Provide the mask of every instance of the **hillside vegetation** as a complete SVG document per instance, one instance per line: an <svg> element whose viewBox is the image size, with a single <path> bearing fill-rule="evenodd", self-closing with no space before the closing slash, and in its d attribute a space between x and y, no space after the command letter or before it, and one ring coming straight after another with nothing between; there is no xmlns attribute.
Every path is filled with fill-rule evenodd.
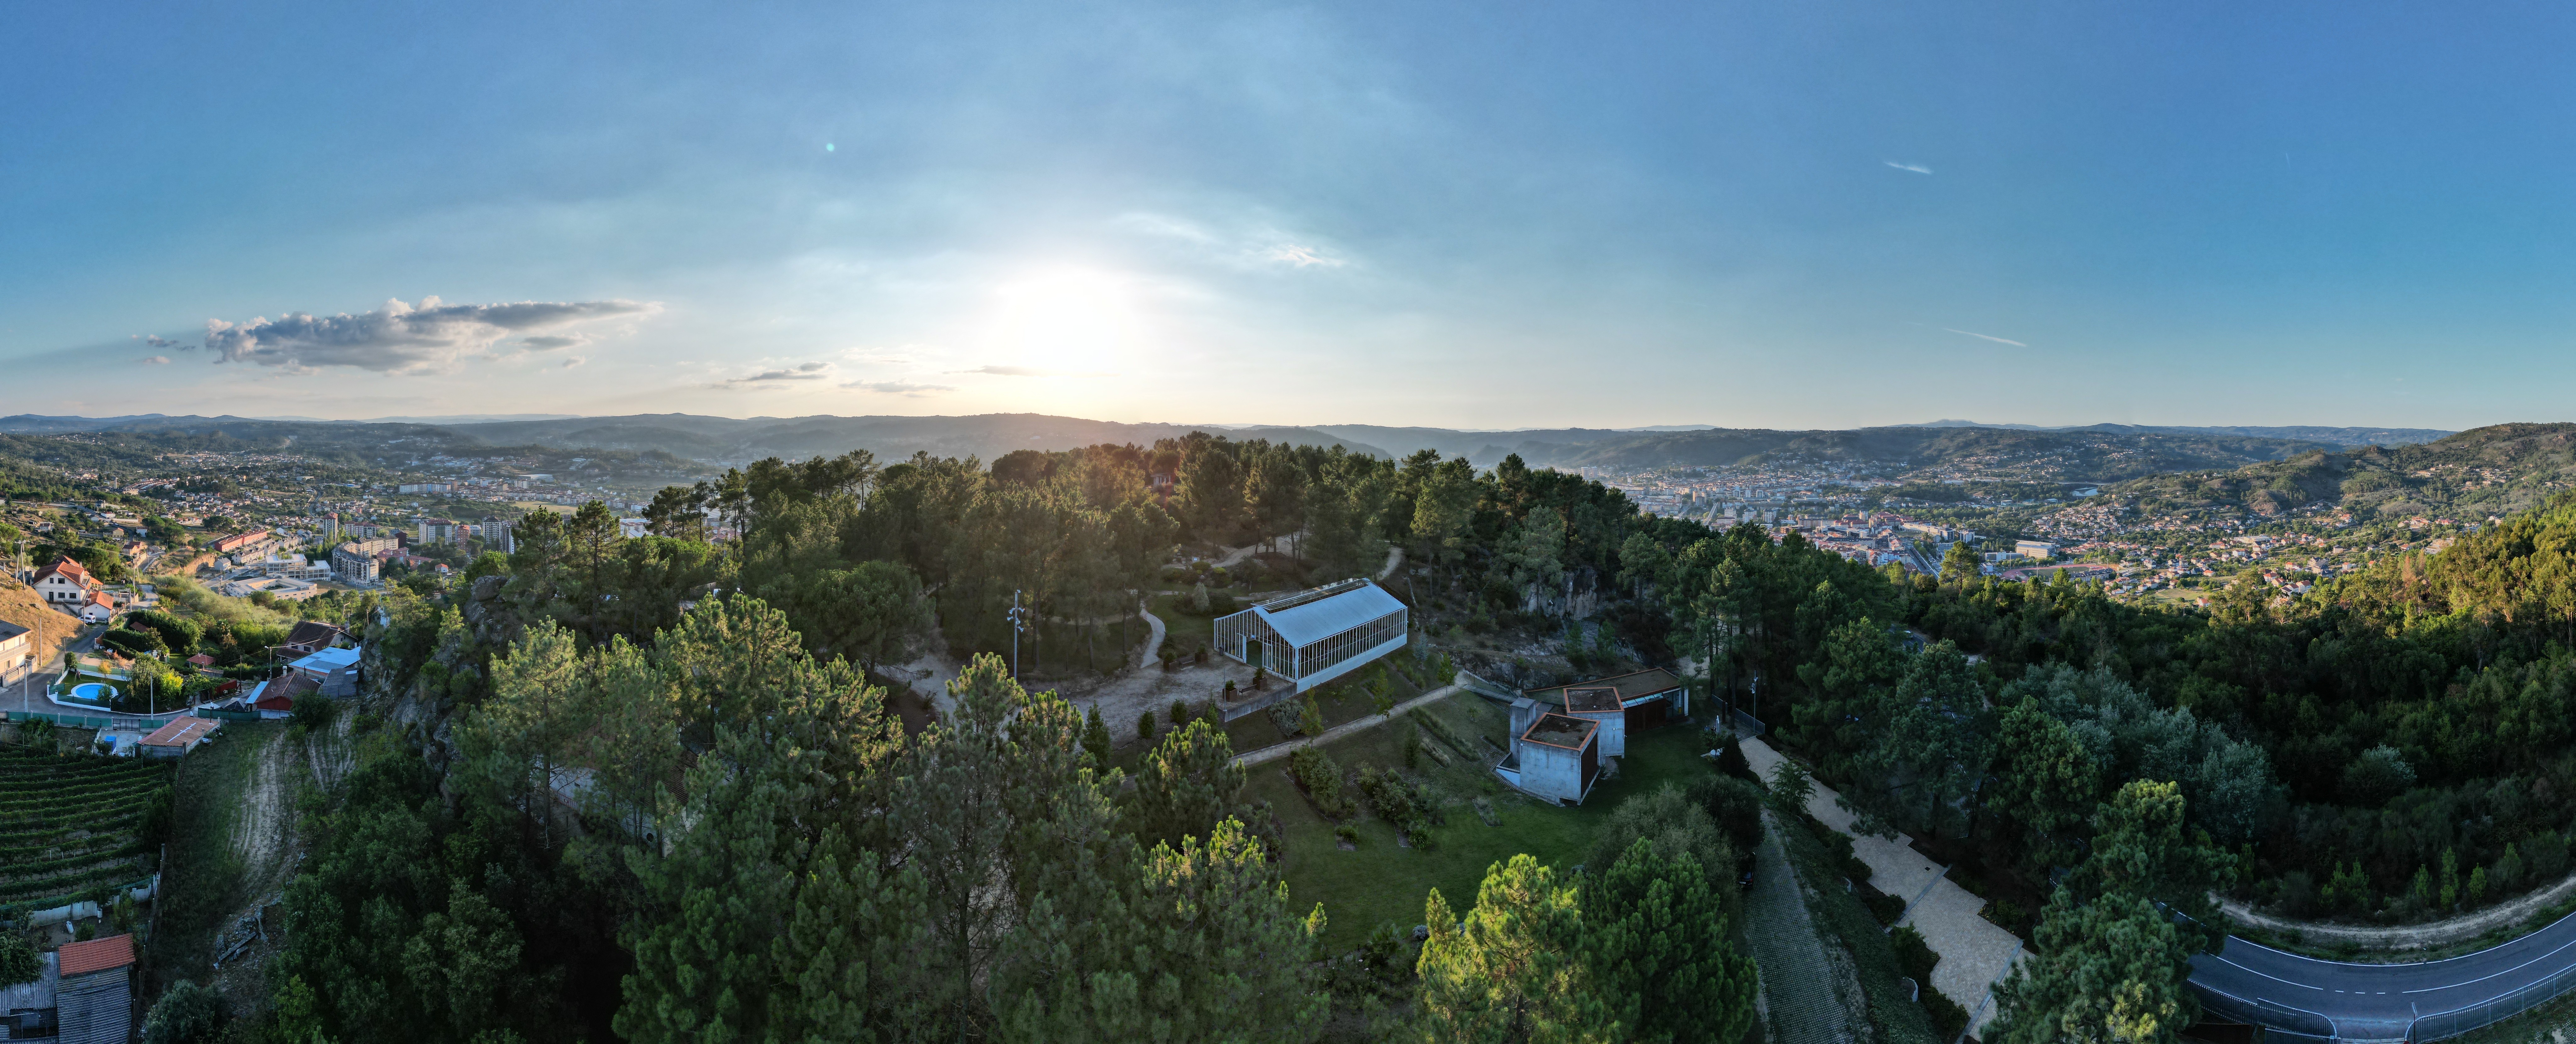
<svg viewBox="0 0 2576 1044"><path fill-rule="evenodd" d="M2447 513L2481 516L2527 510L2576 485L2576 423L2498 425L2460 433L2434 442L2395 448L2366 447L2348 451L2316 451L2221 472L2191 471L2140 479L2105 490L2105 495L2128 500L2144 513L2233 509L2272 516L2310 505L2339 508L2362 518Z"/></svg>

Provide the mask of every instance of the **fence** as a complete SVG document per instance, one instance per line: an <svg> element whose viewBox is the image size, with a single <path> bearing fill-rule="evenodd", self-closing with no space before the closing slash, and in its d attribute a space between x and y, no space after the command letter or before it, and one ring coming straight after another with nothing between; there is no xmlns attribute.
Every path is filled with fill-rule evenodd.
<svg viewBox="0 0 2576 1044"><path fill-rule="evenodd" d="M21 710L0 712L0 717L13 723L39 719L50 721L59 726L71 728L100 729L126 728L147 731L156 730L180 715L136 718L110 717L97 717Z"/></svg>
<svg viewBox="0 0 2576 1044"><path fill-rule="evenodd" d="M2419 1014L2408 1027L2406 1039L2414 1041L2433 1041L2461 1035L2513 1017L2556 999L2576 987L2576 964L2571 964L2542 979L2495 998L2476 1004L2441 1012Z"/></svg>
<svg viewBox="0 0 2576 1044"><path fill-rule="evenodd" d="M1468 690L1486 698L1508 703L1519 698L1521 694L1516 690L1504 687L1488 681L1461 668L1456 674L1455 683Z"/></svg>

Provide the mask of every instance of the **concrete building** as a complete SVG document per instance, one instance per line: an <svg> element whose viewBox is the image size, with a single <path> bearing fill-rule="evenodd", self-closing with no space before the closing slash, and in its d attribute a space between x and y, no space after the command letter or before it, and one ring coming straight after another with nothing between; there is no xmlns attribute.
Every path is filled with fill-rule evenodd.
<svg viewBox="0 0 2576 1044"><path fill-rule="evenodd" d="M1561 803L1582 801L1599 777L1601 755L1598 748L1599 722L1550 712L1537 713L1524 728L1515 731L1512 747L1493 771L1508 784L1524 792Z"/></svg>
<svg viewBox="0 0 2576 1044"><path fill-rule="evenodd" d="M2024 557L2036 559L2048 559L2053 557L2056 547L2053 543L2026 539L2015 541L2014 553Z"/></svg>
<svg viewBox="0 0 2576 1044"><path fill-rule="evenodd" d="M481 525L481 535L485 549L510 554L515 552L514 524L495 516L486 516Z"/></svg>
<svg viewBox="0 0 2576 1044"><path fill-rule="evenodd" d="M460 536L460 524L454 520L441 518L421 518L417 524L417 537L422 544L442 544L459 542Z"/></svg>
<svg viewBox="0 0 2576 1044"><path fill-rule="evenodd" d="M1601 756L1624 757L1628 735L1662 726L1671 718L1687 718L1690 713L1689 693L1678 676L1660 667L1565 685L1522 690L1522 700L1515 703L1515 734L1530 720L1518 709L1523 701L1533 706L1531 713L1557 713L1602 723Z"/></svg>
<svg viewBox="0 0 2576 1044"><path fill-rule="evenodd" d="M282 557L273 555L256 564L263 576L310 581L330 580L333 575L333 567L327 564L310 562L304 554L294 554Z"/></svg>
<svg viewBox="0 0 2576 1044"><path fill-rule="evenodd" d="M639 538L648 534L650 525L649 520L641 517L627 517L618 519L621 536L628 539Z"/></svg>
<svg viewBox="0 0 2576 1044"><path fill-rule="evenodd" d="M1219 653L1293 682L1293 692L1304 692L1331 681L1404 646L1408 636L1408 607L1368 579L1351 579L1268 601L1214 621L1215 644Z"/></svg>

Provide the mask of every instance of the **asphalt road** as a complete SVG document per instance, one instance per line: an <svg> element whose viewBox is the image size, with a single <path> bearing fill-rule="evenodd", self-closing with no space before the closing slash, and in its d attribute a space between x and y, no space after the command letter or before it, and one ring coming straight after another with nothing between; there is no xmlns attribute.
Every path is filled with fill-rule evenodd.
<svg viewBox="0 0 2576 1044"><path fill-rule="evenodd" d="M2350 1040L2432 1040L2463 1032L2547 998L2576 980L2576 916L2566 917L2532 934L2487 950L2443 960L2403 964L2356 964L2299 956L2231 937L2220 953L2195 956L2191 981L2211 1014L2294 1034Z"/></svg>

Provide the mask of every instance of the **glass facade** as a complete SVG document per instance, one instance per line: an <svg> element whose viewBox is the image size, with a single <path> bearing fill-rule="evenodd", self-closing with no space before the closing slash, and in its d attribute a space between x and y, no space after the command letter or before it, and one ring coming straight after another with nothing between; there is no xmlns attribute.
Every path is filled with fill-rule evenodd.
<svg viewBox="0 0 2576 1044"><path fill-rule="evenodd" d="M1302 681L1318 676L1407 634L1408 611L1401 609L1302 647L1291 646L1255 612L1249 610L1223 617L1214 622L1215 650L1244 663L1265 666L1271 673Z"/></svg>

